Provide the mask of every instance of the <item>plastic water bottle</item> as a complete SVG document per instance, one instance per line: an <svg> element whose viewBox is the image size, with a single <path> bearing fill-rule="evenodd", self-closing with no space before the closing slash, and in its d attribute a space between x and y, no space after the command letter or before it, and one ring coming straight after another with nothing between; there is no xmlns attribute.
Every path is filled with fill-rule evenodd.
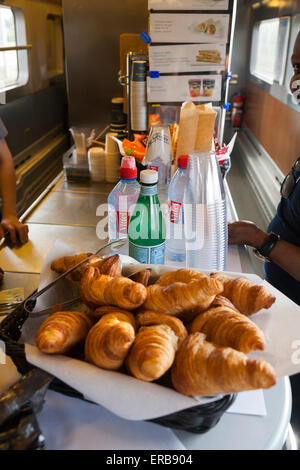
<svg viewBox="0 0 300 470"><path fill-rule="evenodd" d="M140 186L136 179L137 177L137 169L134 157L123 157L120 170L120 181L114 188L109 195L108 200L108 217L109 237L111 241L121 238L128 238L128 228L130 217L133 211L139 195L140 190Z"/></svg>
<svg viewBox="0 0 300 470"><path fill-rule="evenodd" d="M183 155L178 157L178 168L170 182L168 194L168 205L169 209L167 231L166 254L170 261L184 262L186 257L185 252L184 216L184 209L183 205L184 201L184 192L186 187L187 177L187 173L188 155Z"/></svg>
<svg viewBox="0 0 300 470"><path fill-rule="evenodd" d="M148 165L148 169L158 171L158 182L157 186L158 190L158 194L161 199L161 202L167 202L167 197L168 187L170 180L170 175L172 160L172 147L171 142L170 129L168 125L154 125L151 129L149 136L146 152L146 158Z"/></svg>
<svg viewBox="0 0 300 470"><path fill-rule="evenodd" d="M215 152L208 152L206 153L194 153L189 155L189 159L187 171L187 183L184 198L184 206L186 249L186 266L193 268L198 268L211 271L224 271L226 268L228 244L227 216L226 205L226 197L222 178Z"/></svg>
<svg viewBox="0 0 300 470"><path fill-rule="evenodd" d="M157 158L152 160L148 165L148 169L151 170L155 170L158 174L158 191L159 195L166 195L168 187L169 181L170 168L171 168L169 164L166 165L161 159L160 157Z"/></svg>
<svg viewBox="0 0 300 470"><path fill-rule="evenodd" d="M141 189L139 197L135 208L130 220L128 232L129 244L129 256L135 258L138 262L146 264L164 264L165 258L165 224L158 197L157 190L158 173L154 170L143 170L140 175Z"/></svg>

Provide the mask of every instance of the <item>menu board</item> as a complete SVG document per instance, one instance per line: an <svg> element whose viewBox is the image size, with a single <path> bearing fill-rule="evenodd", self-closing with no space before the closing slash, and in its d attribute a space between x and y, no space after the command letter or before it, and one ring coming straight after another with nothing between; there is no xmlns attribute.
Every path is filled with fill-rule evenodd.
<svg viewBox="0 0 300 470"><path fill-rule="evenodd" d="M189 101L202 102L221 101L222 79L221 75L182 75L178 76L161 76L158 78L152 78L148 77L147 81L148 95L148 103L174 102L180 102Z"/></svg>
<svg viewBox="0 0 300 470"><path fill-rule="evenodd" d="M229 0L148 0L148 9L159 10L171 10L169 11L176 10L227 10L229 6Z"/></svg>
<svg viewBox="0 0 300 470"><path fill-rule="evenodd" d="M187 44L185 45L153 46L149 46L149 52L150 70L162 73L175 73L194 72L217 71L225 71L226 53L226 44Z"/></svg>
<svg viewBox="0 0 300 470"><path fill-rule="evenodd" d="M153 43L218 43L227 43L229 27L229 15L225 14L195 14L190 13L182 14L167 13L163 14L159 13L150 15L150 35Z"/></svg>

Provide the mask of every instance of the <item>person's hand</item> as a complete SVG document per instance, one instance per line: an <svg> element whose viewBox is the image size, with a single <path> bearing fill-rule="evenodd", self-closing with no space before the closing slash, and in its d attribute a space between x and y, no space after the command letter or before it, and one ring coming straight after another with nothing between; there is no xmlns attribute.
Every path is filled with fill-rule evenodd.
<svg viewBox="0 0 300 470"><path fill-rule="evenodd" d="M244 245L248 245L256 248L260 248L262 246L268 235L257 227L254 223L246 221L239 221L228 225L228 243L231 244Z"/></svg>
<svg viewBox="0 0 300 470"><path fill-rule="evenodd" d="M28 240L28 232L29 230L27 225L21 223L17 217L11 215L2 218L0 226L0 237L2 238L4 237L10 241L14 246L18 243L25 244Z"/></svg>

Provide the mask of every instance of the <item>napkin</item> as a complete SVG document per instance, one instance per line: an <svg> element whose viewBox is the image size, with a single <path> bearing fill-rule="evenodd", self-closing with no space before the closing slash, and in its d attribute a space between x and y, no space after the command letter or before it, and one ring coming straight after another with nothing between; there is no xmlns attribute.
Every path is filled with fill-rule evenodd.
<svg viewBox="0 0 300 470"><path fill-rule="evenodd" d="M227 411L227 413L238 414L254 415L261 416L266 416L267 414L265 402L264 395L262 390L256 390L250 391L240 392L237 396L235 401Z"/></svg>

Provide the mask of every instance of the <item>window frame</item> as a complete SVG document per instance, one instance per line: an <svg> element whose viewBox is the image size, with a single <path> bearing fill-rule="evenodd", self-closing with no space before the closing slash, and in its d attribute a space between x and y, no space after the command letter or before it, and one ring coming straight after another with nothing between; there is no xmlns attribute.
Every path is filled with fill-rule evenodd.
<svg viewBox="0 0 300 470"><path fill-rule="evenodd" d="M293 53L294 45L297 35L300 29L300 13L298 13L291 17L290 37L290 41L288 49L288 56L290 60L287 61L285 78L284 81L284 85L287 91L288 95L292 98L292 93L290 89L290 83L291 79L294 74L293 65L292 67L291 58ZM297 109L298 110L300 106L296 103Z"/></svg>
<svg viewBox="0 0 300 470"><path fill-rule="evenodd" d="M279 16L281 17L276 17L262 20L255 22L252 31L251 45L250 54L250 62L249 69L250 75L260 81L272 86L276 83L281 86L284 85L287 71L287 63L289 47L291 31L291 16ZM278 66L278 59L283 56L280 73L280 77L275 75L273 79L269 79L264 75L259 73L254 70L257 55L258 47L257 48L258 41L258 37L256 40L256 47L254 52L254 47L255 35L258 36L259 34L259 26L263 23L274 21L275 20L279 20L279 33L280 31L280 21L284 20L288 20L287 29L285 36L283 50L282 52L278 53L278 41L277 44L277 50L276 55L275 68L274 73ZM279 40L279 36L277 39Z"/></svg>
<svg viewBox="0 0 300 470"><path fill-rule="evenodd" d="M10 90L24 86L28 83L29 77L28 50L30 50L32 46L27 44L26 33L25 17L22 9L15 7L0 4L0 8L6 8L10 9L13 15L14 19L15 30L16 40L16 47L9 47L8 51L9 50L16 51L17 55L17 61L18 73L17 80L6 85L7 86L0 87L0 93L4 93ZM0 53L6 48L2 47Z"/></svg>
<svg viewBox="0 0 300 470"><path fill-rule="evenodd" d="M57 52L57 42L53 43L53 36L48 34L49 30L47 32L47 36L48 44L50 47L50 51L48 51L47 65L48 75L49 80L53 77L58 76L64 74L64 46L63 29L62 16L60 15L49 13L47 16L47 27L50 28L52 27L56 29L59 24L59 39L61 39L59 44L60 48L61 56L58 56ZM54 68L49 67L50 63L54 64ZM52 53L54 49L54 54Z"/></svg>

